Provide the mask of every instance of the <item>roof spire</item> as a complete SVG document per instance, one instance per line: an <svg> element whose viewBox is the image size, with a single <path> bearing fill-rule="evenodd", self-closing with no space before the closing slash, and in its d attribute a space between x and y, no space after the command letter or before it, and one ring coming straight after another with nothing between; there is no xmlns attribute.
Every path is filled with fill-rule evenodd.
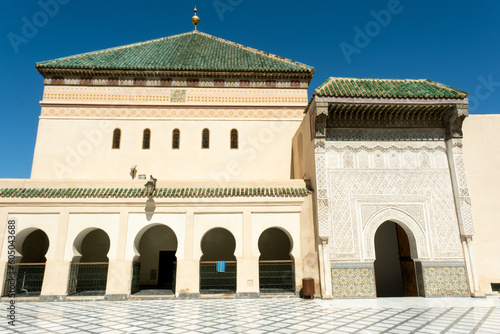
<svg viewBox="0 0 500 334"><path fill-rule="evenodd" d="M200 20L198 16L196 15L197 11L196 7L195 5L194 12L194 16L192 18L192 23L193 23L195 27L195 32L197 29L197 25L199 24Z"/></svg>

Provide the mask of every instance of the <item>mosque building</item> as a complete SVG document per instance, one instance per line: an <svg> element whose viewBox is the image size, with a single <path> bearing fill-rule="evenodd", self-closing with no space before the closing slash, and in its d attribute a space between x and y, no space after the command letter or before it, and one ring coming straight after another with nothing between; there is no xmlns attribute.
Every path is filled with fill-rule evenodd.
<svg viewBox="0 0 500 334"><path fill-rule="evenodd" d="M397 296L480 296L500 290L500 269L494 255L499 253L500 219L495 207L500 197L498 146L499 116L468 116L468 93L430 80L363 79L330 77L308 97L308 90L315 68L200 32L196 28L199 18L194 14L195 30L184 34L37 63L35 68L45 79L31 178L20 180L0 179L0 288L4 297L11 294L44 300L69 300L80 296L118 300L156 296L191 298L209 295L255 298L267 294L308 295L330 298Z"/></svg>

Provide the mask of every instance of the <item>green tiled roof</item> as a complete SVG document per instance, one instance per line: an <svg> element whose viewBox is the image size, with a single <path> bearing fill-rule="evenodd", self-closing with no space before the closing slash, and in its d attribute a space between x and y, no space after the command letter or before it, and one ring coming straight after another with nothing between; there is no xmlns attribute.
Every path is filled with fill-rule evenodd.
<svg viewBox="0 0 500 334"><path fill-rule="evenodd" d="M281 188L273 187L271 188L257 187L255 188L158 188L153 192L153 197L160 198L192 198L197 197L201 198L214 197L304 197L311 193L307 188ZM144 188L2 188L0 191L0 198L99 198L131 198L146 197L146 192Z"/></svg>
<svg viewBox="0 0 500 334"><path fill-rule="evenodd" d="M37 63L37 69L78 69L111 70L168 71L204 71L227 72L282 72L313 73L314 69L307 65L238 44L203 33L196 31L191 32L139 43L66 57Z"/></svg>
<svg viewBox="0 0 500 334"><path fill-rule="evenodd" d="M314 91L314 95L321 97L337 97L360 98L390 98L413 99L462 99L467 97L468 93L436 82L425 79L412 80L396 79L369 79L347 78L338 78L332 77L327 80Z"/></svg>

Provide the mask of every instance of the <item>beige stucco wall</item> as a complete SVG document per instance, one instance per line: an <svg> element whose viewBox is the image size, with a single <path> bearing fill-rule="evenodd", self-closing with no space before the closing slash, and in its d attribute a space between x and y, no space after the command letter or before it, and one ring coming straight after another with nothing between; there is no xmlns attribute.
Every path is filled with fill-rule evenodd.
<svg viewBox="0 0 500 334"><path fill-rule="evenodd" d="M255 293L259 291L258 240L262 232L269 227L277 227L287 232L293 245L292 253L295 260L296 280L296 289L300 290L303 276L312 276L319 282L311 214L312 210L310 196L299 197L154 198L152 204L145 198L3 198L0 204L0 275L4 274L7 257L7 239L6 230L8 218L17 218L17 232L23 233L41 229L49 236L49 247L42 296L66 295L70 262L79 260L79 243L89 232L98 228L103 230L110 238L108 282L106 295L130 295L131 269L132 263L139 255L137 248L145 231L154 226L164 225L171 228L177 239L177 293L196 293L200 290L198 272L201 253L201 240L206 232L212 228L221 227L231 231L236 241L235 255L238 262L237 293ZM142 186L134 182L58 181L14 180L1 180L0 188L37 187L84 187L93 188ZM305 188L304 180L266 181L266 187ZM259 181L244 183L225 183L221 187L256 187ZM164 186L202 187L203 183L168 184L164 181ZM154 205L154 211L145 210L148 205ZM22 247L21 237L16 246ZM0 281L0 290L4 282Z"/></svg>
<svg viewBox="0 0 500 334"><path fill-rule="evenodd" d="M480 292L491 293L491 283L500 283L500 216L499 212L500 194L500 134L498 130L500 126L500 115L471 115L465 121L463 126L464 138L464 159L471 198L475 233L472 244L476 270L478 276Z"/></svg>
<svg viewBox="0 0 500 334"><path fill-rule="evenodd" d="M290 178L291 162L291 140L303 117L302 112L307 102L307 88L209 88L112 87L88 87L65 85L57 86L45 85L32 169L31 179L76 179L123 180L130 179L130 168L136 164L138 174L153 175L160 179L227 181L231 180L258 179L265 180ZM210 149L201 149L202 132L205 127L210 131ZM232 129L238 130L239 149L230 149L230 133ZM120 149L112 149L113 129L121 129ZM172 149L172 132L175 128L180 130L180 149ZM143 130L151 129L150 149L142 149ZM174 92L184 92L184 99L172 101Z"/></svg>

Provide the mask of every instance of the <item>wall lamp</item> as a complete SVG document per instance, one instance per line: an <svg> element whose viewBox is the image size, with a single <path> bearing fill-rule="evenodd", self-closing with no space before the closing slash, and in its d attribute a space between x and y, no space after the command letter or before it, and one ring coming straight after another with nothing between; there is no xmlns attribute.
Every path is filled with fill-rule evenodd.
<svg viewBox="0 0 500 334"><path fill-rule="evenodd" d="M150 175L150 180L146 182L145 187L147 196L151 197L153 193L156 188L156 185L157 179Z"/></svg>

